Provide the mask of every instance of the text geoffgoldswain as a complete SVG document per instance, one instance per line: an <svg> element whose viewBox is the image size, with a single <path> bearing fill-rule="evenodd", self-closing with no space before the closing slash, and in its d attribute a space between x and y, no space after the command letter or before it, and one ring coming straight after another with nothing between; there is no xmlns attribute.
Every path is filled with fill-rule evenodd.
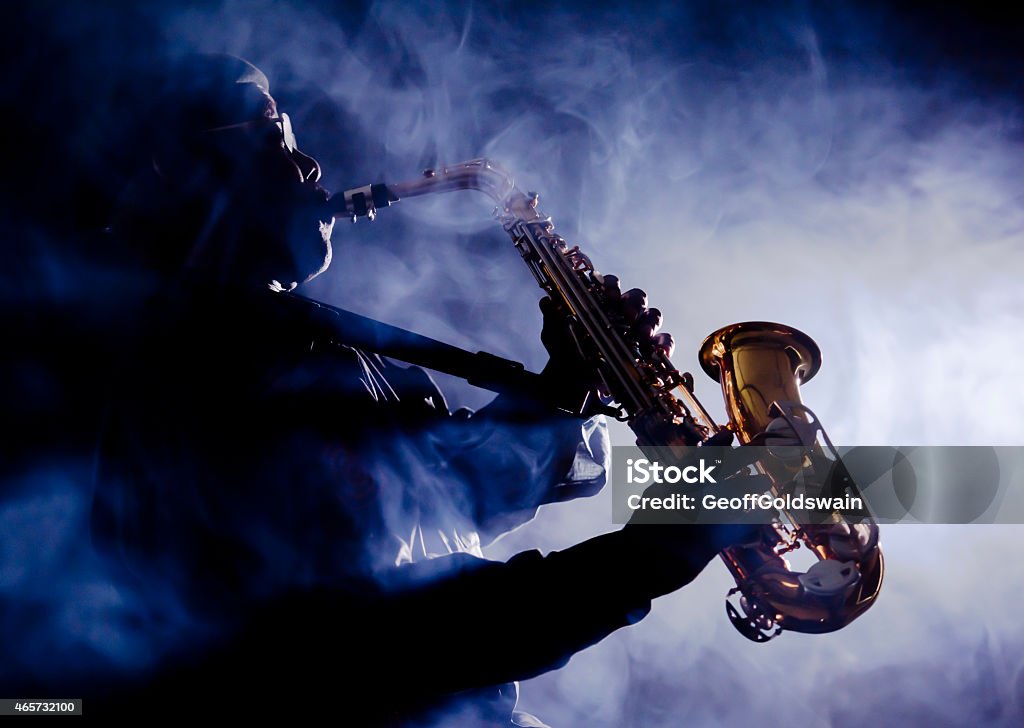
<svg viewBox="0 0 1024 728"><path fill-rule="evenodd" d="M787 493L781 497L770 493L747 493L742 496L726 497L704 494L701 498L699 507L708 510L726 510L827 511L855 511L863 508L863 500L859 497L845 494L841 497L819 497ZM627 482L633 484L661 483L678 484L717 483L712 474L715 465L707 465L703 459L697 464L684 467L667 466L644 459L628 459L627 464ZM632 510L693 510L698 508L696 496L679 493L673 493L668 495L651 497L633 493L627 497L627 505Z"/></svg>

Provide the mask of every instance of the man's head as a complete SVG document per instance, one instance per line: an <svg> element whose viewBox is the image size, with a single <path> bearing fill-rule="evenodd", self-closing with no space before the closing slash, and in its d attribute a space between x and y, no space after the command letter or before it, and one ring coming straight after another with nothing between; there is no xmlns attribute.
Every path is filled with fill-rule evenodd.
<svg viewBox="0 0 1024 728"><path fill-rule="evenodd" d="M324 271L331 258L330 237L333 221L323 205L328 195L318 184L321 169L315 160L298 149L288 116L278 111L265 75L243 59L220 55L193 55L177 62L162 79L155 95L157 101L147 124L152 166L149 182L127 202L130 233L134 246L145 246L144 258L158 262L164 273L180 269L220 285L281 287L288 289Z"/></svg>

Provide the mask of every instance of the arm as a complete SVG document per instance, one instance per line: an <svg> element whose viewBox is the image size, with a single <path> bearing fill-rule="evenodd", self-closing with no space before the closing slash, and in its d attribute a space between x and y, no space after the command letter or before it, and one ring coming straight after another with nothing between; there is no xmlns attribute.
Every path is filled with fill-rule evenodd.
<svg viewBox="0 0 1024 728"><path fill-rule="evenodd" d="M690 582L730 535L701 529L665 529L649 526L610 533L544 557L531 550L504 563L486 562L462 554L396 570L388 588L364 590L345 585L292 594L278 600L248 623L243 635L191 677L190 690L230 693L239 690L301 696L330 695L354 715L379 714L382 702L397 713L454 692L529 677L564 665L571 655L646 615L652 598ZM341 682L333 664L345 664L345 682ZM388 696L383 702L378 697L384 690Z"/></svg>

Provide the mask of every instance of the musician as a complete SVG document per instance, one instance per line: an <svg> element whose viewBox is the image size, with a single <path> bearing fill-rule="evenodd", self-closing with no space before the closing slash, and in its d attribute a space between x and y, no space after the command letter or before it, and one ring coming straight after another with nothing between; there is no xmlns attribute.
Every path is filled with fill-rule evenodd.
<svg viewBox="0 0 1024 728"><path fill-rule="evenodd" d="M152 276L152 290L133 346L120 371L101 440L92 536L148 639L150 657L131 667L130 691L110 690L109 710L126 710L133 700L187 713L189 700L226 714L338 715L348 724L446 724L509 724L518 681L564 665L571 655L646 615L652 599L688 584L721 548L749 534L745 527L707 529L649 526L617 530L547 556L528 550L503 563L482 559L481 546L532 516L540 504L595 493L604 482L608 438L600 418L582 422L532 401L504 395L476 413L449 413L443 396L426 373L351 347L318 348L312 324L287 303L293 289L328 269L333 220L325 216L318 163L298 148L290 122L274 100L264 73L238 58L203 56L184 60L157 88L148 167L127 193L113 229ZM543 341L552 358L543 373L552 391L590 388L590 374L546 305Z"/></svg>

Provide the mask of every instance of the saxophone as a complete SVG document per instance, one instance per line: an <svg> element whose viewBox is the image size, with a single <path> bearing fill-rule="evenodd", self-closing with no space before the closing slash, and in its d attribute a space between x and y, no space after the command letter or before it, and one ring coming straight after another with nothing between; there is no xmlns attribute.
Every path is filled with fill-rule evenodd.
<svg viewBox="0 0 1024 728"><path fill-rule="evenodd" d="M660 311L648 309L638 322L627 310L643 311L647 296L637 289L621 294L617 277L601 274L578 246L570 246L554 229L552 221L538 210L539 195L518 190L511 175L489 159L478 159L424 172L421 178L396 184L374 184L346 191L329 202L334 217L374 218L378 210L404 198L457 190L478 190L493 199L495 216L538 283L564 316L578 348L597 372L602 393L613 405L593 404L590 411L604 411L629 424L641 449L677 446L729 445L737 436L742 444L763 445L782 429L799 440L811 469L834 472L843 464L815 414L801 402L799 385L813 377L822 363L820 351L811 338L791 327L767 322L743 322L710 333L700 348L700 363L707 374L721 384L729 422L718 426L695 396L692 374L678 371L669 360L674 346L669 334L652 335L660 324ZM737 582L726 598L726 612L733 625L747 638L763 643L785 630L822 634L840 629L868 609L878 596L884 571L876 523L866 514L853 523L837 511L826 524L800 525L791 513L778 512L755 543L726 548L719 555ZM795 572L783 555L803 545L816 559L807 572ZM771 465L755 465L773 484L773 491L782 492L790 475ZM856 486L842 468L847 486L856 495ZM649 335L638 335L638 325Z"/></svg>

